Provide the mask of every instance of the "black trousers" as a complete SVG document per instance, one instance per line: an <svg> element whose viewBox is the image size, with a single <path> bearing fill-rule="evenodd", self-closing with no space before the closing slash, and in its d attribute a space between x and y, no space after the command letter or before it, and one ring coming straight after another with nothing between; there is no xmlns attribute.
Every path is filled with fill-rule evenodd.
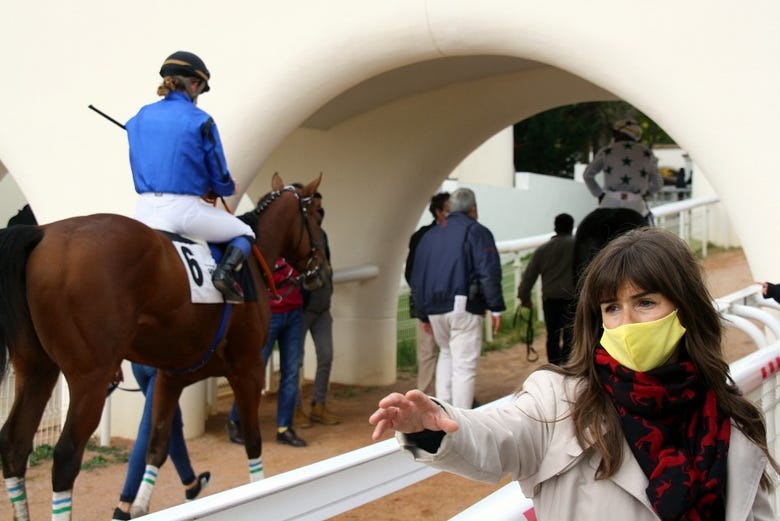
<svg viewBox="0 0 780 521"><path fill-rule="evenodd" d="M551 298L543 300L543 306L544 316L547 333L546 349L549 363L557 365L562 365L568 358L571 352L573 341L573 324L575 305L575 301L570 299L558 299Z"/></svg>

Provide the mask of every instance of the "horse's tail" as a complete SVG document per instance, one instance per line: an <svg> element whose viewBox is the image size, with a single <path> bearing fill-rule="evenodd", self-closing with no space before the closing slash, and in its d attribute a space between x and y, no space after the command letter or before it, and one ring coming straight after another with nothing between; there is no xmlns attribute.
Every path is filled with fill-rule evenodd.
<svg viewBox="0 0 780 521"><path fill-rule="evenodd" d="M20 225L0 230L0 381L4 376L7 363L7 352L13 349L13 343L19 336L20 329L31 324L31 319L26 294L26 267L28 256L43 237L43 231L39 226Z"/></svg>

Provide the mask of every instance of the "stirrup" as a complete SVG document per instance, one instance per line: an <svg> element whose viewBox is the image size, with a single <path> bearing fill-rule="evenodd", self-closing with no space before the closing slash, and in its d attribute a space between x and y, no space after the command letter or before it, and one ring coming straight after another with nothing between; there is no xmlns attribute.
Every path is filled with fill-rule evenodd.
<svg viewBox="0 0 780 521"><path fill-rule="evenodd" d="M223 277L215 277L213 280L214 285L222 294L226 302L232 304L240 304L244 302L244 296L243 291L239 283L229 276Z"/></svg>

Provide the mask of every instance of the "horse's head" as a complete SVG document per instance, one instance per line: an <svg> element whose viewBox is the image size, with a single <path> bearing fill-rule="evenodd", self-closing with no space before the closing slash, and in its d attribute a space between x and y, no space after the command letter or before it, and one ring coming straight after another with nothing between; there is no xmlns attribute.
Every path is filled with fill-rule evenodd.
<svg viewBox="0 0 780 521"><path fill-rule="evenodd" d="M294 249L295 257L287 257L290 264L301 273L302 281L302 287L307 290L313 290L318 289L330 283L331 277L331 268L328 261L326 251L326 243L324 239L324 233L321 228L321 217L318 211L318 206L315 202L315 196L323 175L321 173L316 180L312 181L302 188L297 188L295 193L298 200L299 211L301 216L302 238L298 240ZM282 184L280 177L275 173L274 180ZM302 236L305 229L305 237Z"/></svg>
<svg viewBox="0 0 780 521"><path fill-rule="evenodd" d="M279 257L284 257L300 274L300 283L304 289L310 290L319 289L330 282L330 267L326 258L324 235L320 226L321 219L313 201L322 176L302 187L285 184L276 172L272 179L272 191L261 199L257 207L253 212L258 218L257 231L258 245L271 263Z"/></svg>

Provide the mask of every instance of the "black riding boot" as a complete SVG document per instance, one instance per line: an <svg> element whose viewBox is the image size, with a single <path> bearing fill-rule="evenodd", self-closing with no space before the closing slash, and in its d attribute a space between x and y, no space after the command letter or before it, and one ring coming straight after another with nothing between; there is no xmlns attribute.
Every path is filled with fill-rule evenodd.
<svg viewBox="0 0 780 521"><path fill-rule="evenodd" d="M226 249L225 253L213 274L212 279L214 285L223 295L227 303L235 304L244 303L244 298L243 291L239 283L235 281L234 275L241 267L245 259L244 255L240 248L230 245Z"/></svg>

